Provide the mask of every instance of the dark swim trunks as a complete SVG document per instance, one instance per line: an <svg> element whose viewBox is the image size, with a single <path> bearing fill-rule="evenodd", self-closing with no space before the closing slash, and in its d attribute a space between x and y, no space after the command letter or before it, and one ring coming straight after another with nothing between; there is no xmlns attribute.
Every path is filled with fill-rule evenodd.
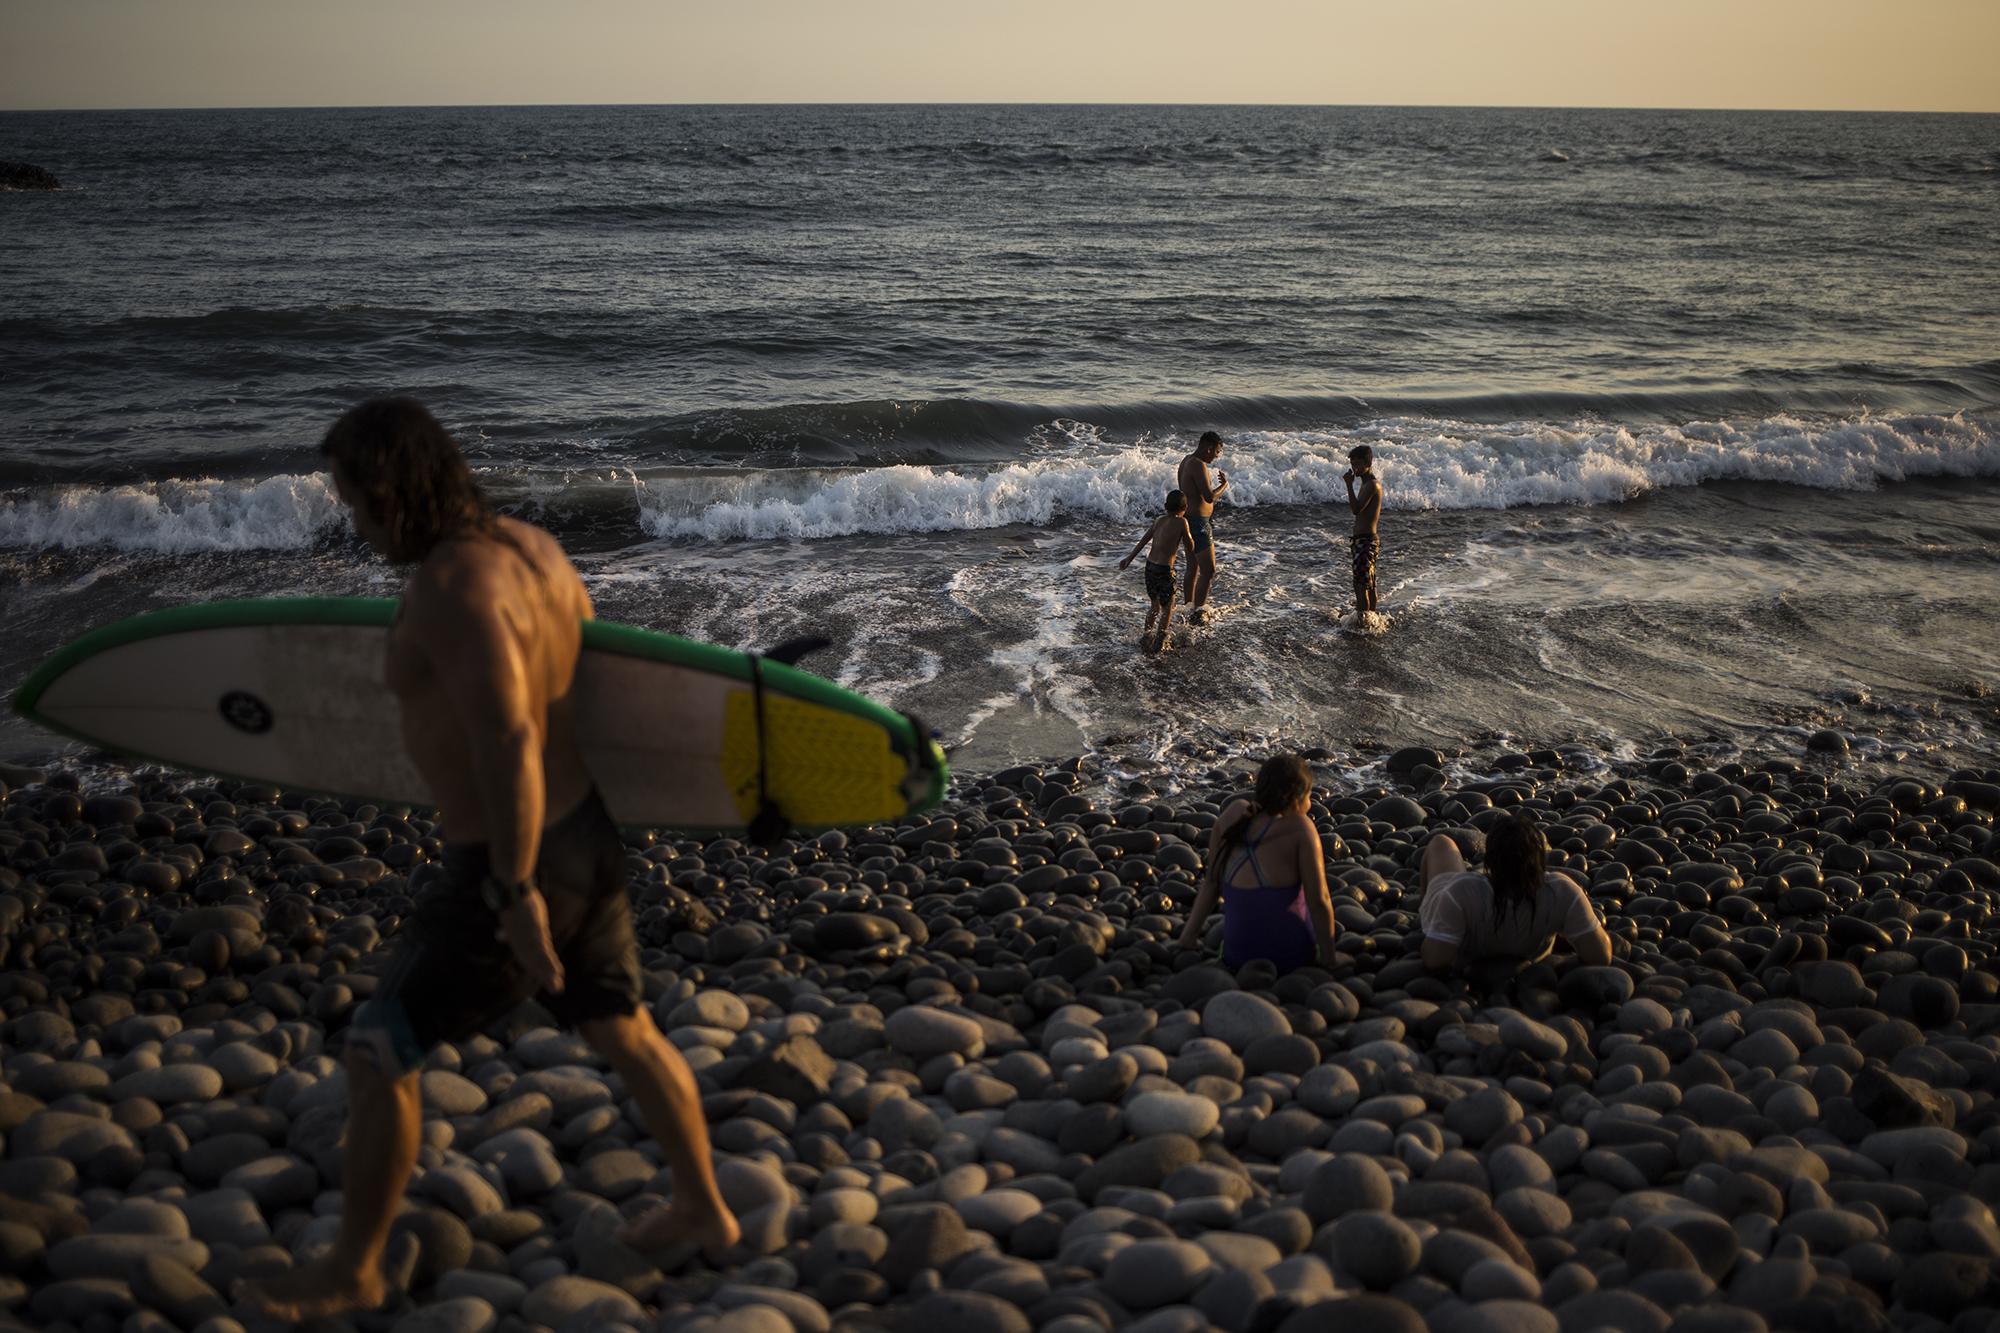
<svg viewBox="0 0 2000 1333"><path fill-rule="evenodd" d="M1145 586L1149 600L1155 604L1171 605L1175 597L1174 567L1170 564L1161 564L1148 561L1145 568Z"/></svg>
<svg viewBox="0 0 2000 1333"><path fill-rule="evenodd" d="M1372 588L1374 582L1379 543L1378 534L1351 536L1351 551L1353 579L1356 584L1365 583Z"/></svg>
<svg viewBox="0 0 2000 1333"><path fill-rule="evenodd" d="M1198 554L1205 550L1213 554L1214 548L1214 518L1212 514L1207 516L1188 514L1187 520L1193 544L1194 551Z"/></svg>
<svg viewBox="0 0 2000 1333"><path fill-rule="evenodd" d="M481 900L480 887L491 863L485 844L447 844L439 875L425 890L371 999L355 1016L349 1031L400 1072L419 1067L432 1046L472 1035L537 993L504 942L495 938L497 915ZM623 841L595 789L570 813L543 832L535 879L547 906L552 939L564 969L565 987L559 995L542 994L539 1001L565 1026L633 1012L643 997L633 919L627 894Z"/></svg>

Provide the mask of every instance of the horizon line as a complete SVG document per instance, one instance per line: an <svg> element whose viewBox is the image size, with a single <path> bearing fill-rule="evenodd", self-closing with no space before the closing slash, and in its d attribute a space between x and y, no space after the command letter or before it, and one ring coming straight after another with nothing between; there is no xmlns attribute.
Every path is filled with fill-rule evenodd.
<svg viewBox="0 0 2000 1333"><path fill-rule="evenodd" d="M1291 101L1268 102L1001 101L968 100L850 101L704 101L510 102L219 104L157 106L68 106L0 107L0 114L129 113L134 112L404 110L642 109L791 108L863 109L940 107L1029 109L1118 108L1397 110L1636 112L1906 116L2000 116L2000 110L1791 106L1703 106L1457 103L1354 103Z"/></svg>

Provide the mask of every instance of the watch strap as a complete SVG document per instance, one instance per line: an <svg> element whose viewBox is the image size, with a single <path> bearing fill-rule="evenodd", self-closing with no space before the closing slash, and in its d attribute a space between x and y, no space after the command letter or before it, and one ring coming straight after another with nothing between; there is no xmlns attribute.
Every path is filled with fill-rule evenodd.
<svg viewBox="0 0 2000 1333"><path fill-rule="evenodd" d="M511 884L490 873L481 880L480 891L483 902L495 912L502 912L519 902L533 886L531 880Z"/></svg>

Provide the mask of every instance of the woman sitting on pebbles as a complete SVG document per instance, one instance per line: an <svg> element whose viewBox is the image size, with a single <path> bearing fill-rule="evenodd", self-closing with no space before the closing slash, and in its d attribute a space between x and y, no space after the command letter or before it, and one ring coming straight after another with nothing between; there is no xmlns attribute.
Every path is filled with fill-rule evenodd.
<svg viewBox="0 0 2000 1333"><path fill-rule="evenodd" d="M1204 878L1180 941L1182 947L1199 947L1203 929L1220 895L1224 913L1224 963L1234 969L1259 958L1273 963L1281 973L1315 962L1332 967L1335 930L1319 835L1309 816L1313 777L1302 759L1282 754L1266 761L1257 774L1252 801L1231 801L1213 827Z"/></svg>
<svg viewBox="0 0 2000 1333"><path fill-rule="evenodd" d="M1460 963L1513 959L1524 965L1546 957L1559 933L1587 965L1605 965L1611 960L1611 943L1582 887L1566 873L1546 869L1547 841L1539 828L1527 813L1518 811L1493 826L1486 838L1486 875L1468 871L1458 845L1442 833L1427 843L1421 864L1425 890L1420 909L1422 962L1430 969L1441 971Z"/></svg>

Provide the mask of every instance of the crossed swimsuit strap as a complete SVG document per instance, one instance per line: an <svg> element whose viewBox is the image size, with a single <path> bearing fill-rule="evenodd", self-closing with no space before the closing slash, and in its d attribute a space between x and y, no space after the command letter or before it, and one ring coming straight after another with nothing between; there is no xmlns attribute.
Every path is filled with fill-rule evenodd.
<svg viewBox="0 0 2000 1333"><path fill-rule="evenodd" d="M1253 840L1246 830L1241 853L1247 860L1257 881L1256 888L1263 889L1271 887L1266 881L1257 862L1256 851L1275 823L1273 818ZM1241 868L1242 862L1238 862L1237 869ZM1233 879L1233 872L1227 878Z"/></svg>

